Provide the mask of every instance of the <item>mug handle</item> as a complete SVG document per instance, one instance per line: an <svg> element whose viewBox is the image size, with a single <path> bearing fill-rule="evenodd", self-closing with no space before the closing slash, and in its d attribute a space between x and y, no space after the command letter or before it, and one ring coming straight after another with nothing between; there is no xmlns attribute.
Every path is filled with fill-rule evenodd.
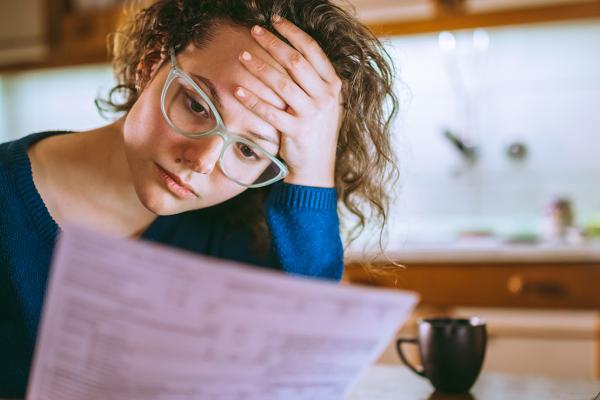
<svg viewBox="0 0 600 400"><path fill-rule="evenodd" d="M423 366L415 367L408 361L403 352L401 345L404 343L413 344L418 346L418 338L398 338L396 344L398 353L403 363L407 366L414 372L420 376L425 377Z"/></svg>

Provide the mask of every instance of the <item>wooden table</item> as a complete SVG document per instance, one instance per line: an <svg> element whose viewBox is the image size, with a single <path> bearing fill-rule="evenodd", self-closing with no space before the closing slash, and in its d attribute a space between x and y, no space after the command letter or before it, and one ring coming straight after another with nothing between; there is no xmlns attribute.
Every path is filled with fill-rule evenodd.
<svg viewBox="0 0 600 400"><path fill-rule="evenodd" d="M469 394L452 396L435 393L428 381L416 375L403 366L377 365L369 369L365 375L355 386L347 400L494 400L595 400L597 395L600 400L600 380L587 380L559 379L531 376L520 376L511 374L491 373L483 372Z"/></svg>

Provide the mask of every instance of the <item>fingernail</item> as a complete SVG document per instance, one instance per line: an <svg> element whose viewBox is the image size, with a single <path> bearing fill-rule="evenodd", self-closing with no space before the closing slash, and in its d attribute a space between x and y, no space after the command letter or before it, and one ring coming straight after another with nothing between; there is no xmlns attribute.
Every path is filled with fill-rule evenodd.
<svg viewBox="0 0 600 400"><path fill-rule="evenodd" d="M238 97L244 98L246 95L245 91L242 88L238 87L235 92Z"/></svg>
<svg viewBox="0 0 600 400"><path fill-rule="evenodd" d="M250 61L252 58L251 54L249 52L245 51L243 51L241 55L241 58L246 61Z"/></svg>
<svg viewBox="0 0 600 400"><path fill-rule="evenodd" d="M272 17L272 21L273 23L277 23L281 21L281 16L277 14L274 14Z"/></svg>
<svg viewBox="0 0 600 400"><path fill-rule="evenodd" d="M261 27L257 25L255 26L254 26L252 30L255 35L259 35L259 36L264 34L264 29Z"/></svg>

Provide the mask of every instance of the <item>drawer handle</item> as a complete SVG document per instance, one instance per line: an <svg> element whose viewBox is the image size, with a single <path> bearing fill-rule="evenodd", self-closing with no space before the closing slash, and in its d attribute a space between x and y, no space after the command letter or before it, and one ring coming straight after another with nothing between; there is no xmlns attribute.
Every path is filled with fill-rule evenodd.
<svg viewBox="0 0 600 400"><path fill-rule="evenodd" d="M527 281L522 275L513 275L507 279L507 288L510 293L517 296L530 295L538 295L544 297L551 297L555 298L564 296L567 292L565 287L561 283L554 281Z"/></svg>

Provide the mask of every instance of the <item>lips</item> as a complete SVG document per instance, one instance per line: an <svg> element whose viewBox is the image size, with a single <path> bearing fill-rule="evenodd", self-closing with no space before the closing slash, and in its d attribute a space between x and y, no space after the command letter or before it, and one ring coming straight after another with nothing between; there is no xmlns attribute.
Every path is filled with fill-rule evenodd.
<svg viewBox="0 0 600 400"><path fill-rule="evenodd" d="M171 173L163 168L159 165L155 163L155 165L163 182L169 190L178 196L184 198L197 198L199 197L191 186L185 183L177 176Z"/></svg>

